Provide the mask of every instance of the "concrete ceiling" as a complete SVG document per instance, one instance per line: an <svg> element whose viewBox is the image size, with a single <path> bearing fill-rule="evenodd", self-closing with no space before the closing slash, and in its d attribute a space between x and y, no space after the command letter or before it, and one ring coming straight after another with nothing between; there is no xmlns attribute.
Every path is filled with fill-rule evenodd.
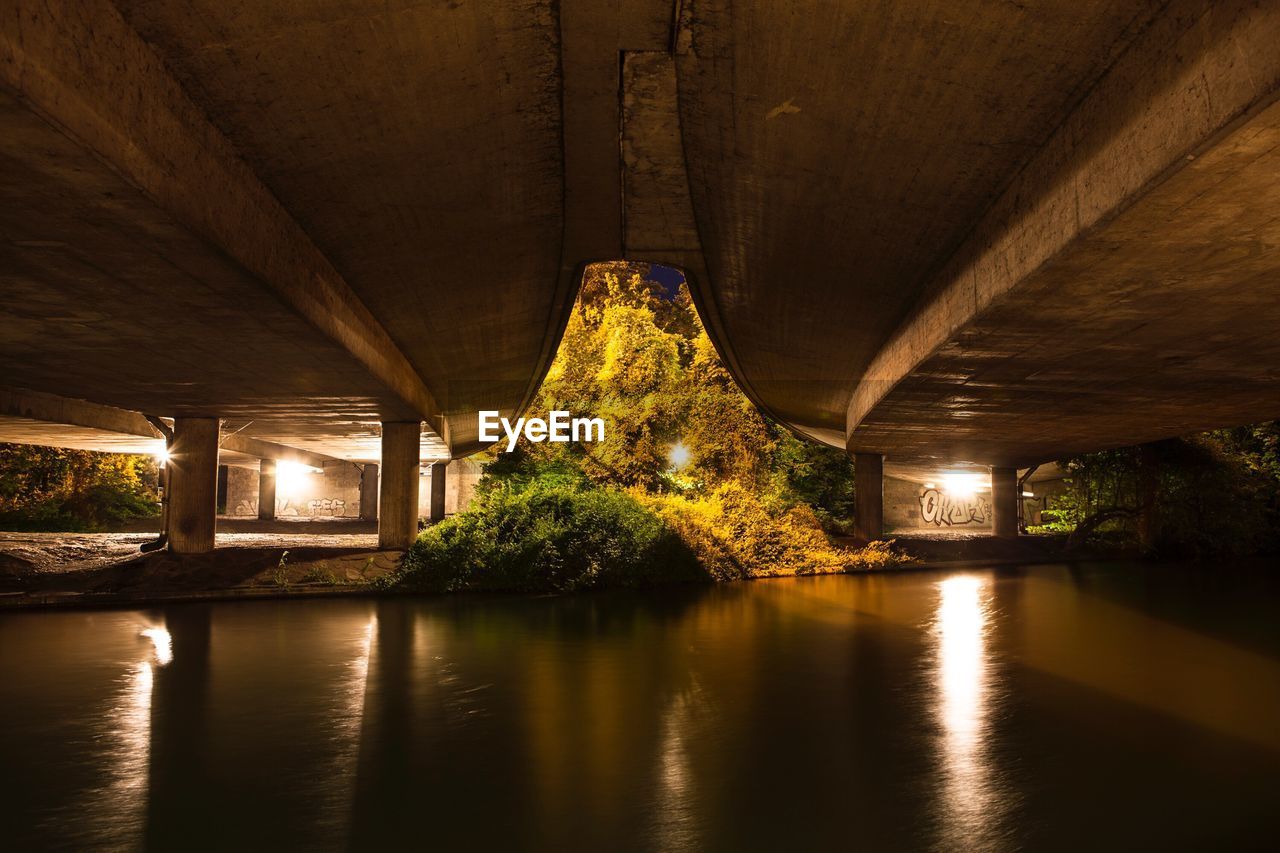
<svg viewBox="0 0 1280 853"><path fill-rule="evenodd" d="M523 409L553 356L584 263L626 256L685 268L708 330L743 389L772 416L817 440L901 459L1025 465L1068 453L1280 415L1280 351L1273 342L1280 291L1275 97L1280 88L1280 4L1200 0L1014 3L787 4L741 0L523 0L513 3L94 0L20 3L0 19L0 267L4 384L149 414L219 416L245 435L350 459L377 458L378 421L422 420L424 457L472 452L478 409Z"/></svg>

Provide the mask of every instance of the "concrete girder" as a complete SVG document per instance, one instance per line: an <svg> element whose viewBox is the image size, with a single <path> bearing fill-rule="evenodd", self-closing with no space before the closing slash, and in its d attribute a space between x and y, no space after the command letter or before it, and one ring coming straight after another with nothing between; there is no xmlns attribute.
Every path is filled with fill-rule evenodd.
<svg viewBox="0 0 1280 853"><path fill-rule="evenodd" d="M164 435L141 413L55 395L0 387L0 441L48 445L104 452L154 454L164 448ZM334 457L259 439L240 433L225 433L220 434L219 447L224 463L250 465L257 459L289 461L319 468L327 463L344 461Z"/></svg>
<svg viewBox="0 0 1280 853"><path fill-rule="evenodd" d="M121 194L137 190L139 199L155 206L156 214L144 210L130 221L151 217L178 225L246 275L267 288L389 391L373 416L413 412L440 431L439 407L412 365L300 226L250 170L233 146L205 117L147 43L138 36L113 5L103 0L87 0L73 4L20 3L6 15L0 34L0 89L40 119L21 118L38 134L60 133L128 184ZM66 168L71 155L55 150L43 173L58 182L58 192L74 194L76 186L92 193L96 188ZM22 245L35 254L58 248L42 240L27 240ZM10 116L21 109L6 103ZM167 414L186 406L180 400Z"/></svg>
<svg viewBox="0 0 1280 853"><path fill-rule="evenodd" d="M848 447L920 458L963 459L992 464L1025 465L1059 456L1280 416L1280 348L1272 331L1280 320L1280 223L1280 105L1280 5L1248 2L1173 2L1114 64L992 206L863 374L847 410Z"/></svg>

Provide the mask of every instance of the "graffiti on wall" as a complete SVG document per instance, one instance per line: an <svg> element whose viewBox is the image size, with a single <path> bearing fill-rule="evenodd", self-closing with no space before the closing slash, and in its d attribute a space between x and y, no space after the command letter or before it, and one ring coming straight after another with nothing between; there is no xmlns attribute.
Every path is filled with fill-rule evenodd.
<svg viewBox="0 0 1280 853"><path fill-rule="evenodd" d="M359 515L359 502L352 503L349 511L347 500L332 498L320 498L307 501L293 501L289 499L276 499L276 517L298 517L303 516L326 517L343 517L349 515ZM246 499L239 501L234 510L234 516L257 517L258 503L256 499Z"/></svg>
<svg viewBox="0 0 1280 853"><path fill-rule="evenodd" d="M980 525L989 523L991 516L991 506L988 500L979 496L954 497L935 488L924 490L919 499L921 516L925 523L937 526L956 526L974 524Z"/></svg>

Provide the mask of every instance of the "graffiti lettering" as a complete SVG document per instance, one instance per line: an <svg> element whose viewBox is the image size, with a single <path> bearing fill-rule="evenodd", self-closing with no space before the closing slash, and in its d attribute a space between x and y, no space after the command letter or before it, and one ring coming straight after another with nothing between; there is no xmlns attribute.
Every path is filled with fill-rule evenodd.
<svg viewBox="0 0 1280 853"><path fill-rule="evenodd" d="M345 508L346 504L344 500L340 499L323 498L310 501L308 508L311 515L316 516L341 516L345 514Z"/></svg>
<svg viewBox="0 0 1280 853"><path fill-rule="evenodd" d="M976 496L964 498L952 497L936 489L926 489L919 499L921 515L924 523L939 526L950 526L987 523L991 517L991 506L987 500Z"/></svg>

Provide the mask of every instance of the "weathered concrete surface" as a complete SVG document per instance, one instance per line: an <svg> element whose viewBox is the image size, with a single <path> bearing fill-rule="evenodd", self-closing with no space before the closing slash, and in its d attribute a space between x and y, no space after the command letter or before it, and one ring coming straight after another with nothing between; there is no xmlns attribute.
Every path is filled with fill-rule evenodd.
<svg viewBox="0 0 1280 853"><path fill-rule="evenodd" d="M51 371L67 396L97 399L134 409L195 416L294 412L330 420L397 410L434 420L438 409L416 372L326 258L194 104L152 50L106 1L71 4L20 4L7 15L0 42L6 158L29 179L5 182L6 232L17 238L5 244L8 286L22 287L16 309L49 326L18 337L24 371L9 381L30 387L51 388ZM217 372L214 347L242 346L243 362ZM317 382L314 358L331 364L324 382ZM66 315L84 317L73 336L66 336ZM51 298L66 304L65 314L48 310ZM111 347L112 340L133 342L136 348ZM139 362L132 371L120 369L132 358Z"/></svg>
<svg viewBox="0 0 1280 853"><path fill-rule="evenodd" d="M218 457L219 422L212 418L177 418L175 422L168 469L168 504L166 528L169 549L178 554L201 554L213 549L215 537Z"/></svg>
<svg viewBox="0 0 1280 853"><path fill-rule="evenodd" d="M141 413L51 394L0 387L0 441L24 444L39 444L98 451L158 455L164 450L165 442L160 430ZM285 460L317 467L339 460L335 457L259 439L224 425L219 438L219 462L223 464L256 465L259 459ZM171 426L173 419L159 419Z"/></svg>
<svg viewBox="0 0 1280 853"><path fill-rule="evenodd" d="M1275 369L1275 126L1280 4L1239 0L1107 0L1091 4L827 3L802 10L756 0L528 0L498 5L340 0L314 5L140 0L20 3L0 15L0 207L1 357L8 385L169 417L223 417L228 432L351 460L378 460L379 422L423 420L420 460L461 456L476 448L475 411L527 405L554 352L584 263L623 256L684 267L711 338L751 399L798 432L854 451L1019 466L1067 452L1279 415ZM9 415L0 429L31 429Z"/></svg>
<svg viewBox="0 0 1280 853"><path fill-rule="evenodd" d="M920 1L885 5L823 3L800 12L785 4L695 0L685 3L676 45L684 148L709 278L697 283L712 326L722 328L720 346L734 353L739 376L775 415L797 426L843 435L849 398L858 380L930 275L952 253L1011 177L1031 159L1080 98L1163 4L1156 2L961 4Z"/></svg>
<svg viewBox="0 0 1280 853"><path fill-rule="evenodd" d="M848 409L849 447L1002 464L1028 464L1061 455L1280 416L1280 253L1280 107L1274 103L1280 88L1280 5L1269 3L1174 3L1094 88L999 199L868 369Z"/></svg>
<svg viewBox="0 0 1280 853"><path fill-rule="evenodd" d="M0 533L0 607L101 605L126 602L297 595L359 593L368 589L369 583L395 570L400 554L377 549L374 535L276 535L264 533L219 533L217 553L181 556L164 551L141 555L137 548L150 537L144 534Z"/></svg>
<svg viewBox="0 0 1280 853"><path fill-rule="evenodd" d="M420 462L417 451L420 426L417 422L397 423L388 422L382 425L382 451L380 465L378 529L380 549L407 549L417 536L419 512L419 482Z"/></svg>
<svg viewBox="0 0 1280 853"><path fill-rule="evenodd" d="M883 457L878 454L864 454L855 456L855 532L858 537L868 541L881 539L884 531L884 492Z"/></svg>

